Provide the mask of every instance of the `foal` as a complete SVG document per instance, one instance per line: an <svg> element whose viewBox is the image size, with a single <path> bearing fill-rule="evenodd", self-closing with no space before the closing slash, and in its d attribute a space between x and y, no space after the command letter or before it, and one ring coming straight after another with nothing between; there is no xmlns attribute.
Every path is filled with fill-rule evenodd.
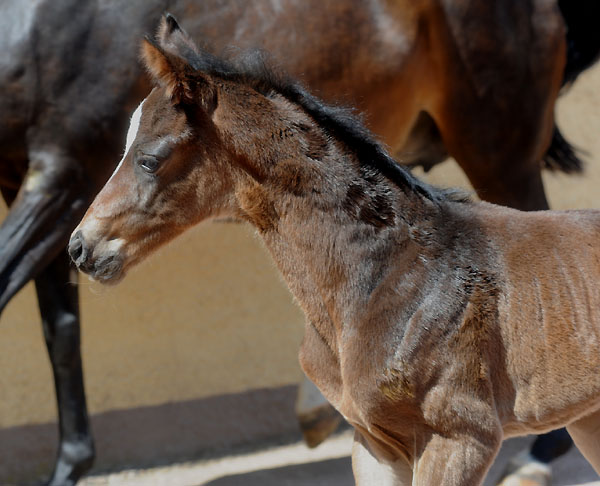
<svg viewBox="0 0 600 486"><path fill-rule="evenodd" d="M595 432L600 425L599 288L595 285L600 273L600 212L588 211L526 213L485 203L471 202L453 192L432 188L399 167L348 112L322 104L297 84L276 76L255 58L235 64L201 53L173 20L163 24L160 44L145 40L142 57L158 85L133 114L124 158L71 237L70 254L80 269L101 282L118 282L132 265L191 226L211 217L241 217L256 228L306 315L306 332L300 355L301 367L356 430L352 462L357 485L480 485L504 437L548 431L566 425L575 442L594 467L600 471L600 451Z"/></svg>

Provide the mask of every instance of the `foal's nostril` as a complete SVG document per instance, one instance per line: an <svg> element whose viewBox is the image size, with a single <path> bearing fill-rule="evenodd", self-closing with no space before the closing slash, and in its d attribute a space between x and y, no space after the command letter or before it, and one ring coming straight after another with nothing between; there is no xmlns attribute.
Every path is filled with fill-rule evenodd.
<svg viewBox="0 0 600 486"><path fill-rule="evenodd" d="M88 254L87 247L83 238L80 231L73 235L69 243L68 250L70 256L75 264L79 267L86 261Z"/></svg>

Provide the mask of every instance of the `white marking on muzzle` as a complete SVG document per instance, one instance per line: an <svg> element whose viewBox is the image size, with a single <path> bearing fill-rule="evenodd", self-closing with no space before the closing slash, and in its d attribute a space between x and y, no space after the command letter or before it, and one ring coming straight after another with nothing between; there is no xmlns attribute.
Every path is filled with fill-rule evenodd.
<svg viewBox="0 0 600 486"><path fill-rule="evenodd" d="M103 246L102 250L106 253L117 253L121 250L125 243L125 240L121 238L116 238L118 239L111 240L106 242Z"/></svg>
<svg viewBox="0 0 600 486"><path fill-rule="evenodd" d="M131 118L130 125L127 133L125 150L123 156L115 170L108 181L107 184L110 182L122 165L137 135L139 129L142 112L142 106L146 100L144 99L136 109L133 114Z"/></svg>

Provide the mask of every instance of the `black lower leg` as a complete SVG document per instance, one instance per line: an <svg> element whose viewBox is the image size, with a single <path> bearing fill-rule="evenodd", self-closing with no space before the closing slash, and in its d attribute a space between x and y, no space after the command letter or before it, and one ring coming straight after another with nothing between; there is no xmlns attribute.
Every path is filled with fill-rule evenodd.
<svg viewBox="0 0 600 486"><path fill-rule="evenodd" d="M537 460L545 463L549 463L553 460L566 453L571 447L573 443L566 429L562 428L549 432L549 433L538 436L534 442L531 449L531 455Z"/></svg>
<svg viewBox="0 0 600 486"><path fill-rule="evenodd" d="M94 457L93 442L90 431L84 389L80 347L80 335L78 297L76 283L77 275L71 269L66 251L58 256L35 280L46 342L54 376L59 417L60 441L55 469L48 486L72 486L91 467Z"/></svg>

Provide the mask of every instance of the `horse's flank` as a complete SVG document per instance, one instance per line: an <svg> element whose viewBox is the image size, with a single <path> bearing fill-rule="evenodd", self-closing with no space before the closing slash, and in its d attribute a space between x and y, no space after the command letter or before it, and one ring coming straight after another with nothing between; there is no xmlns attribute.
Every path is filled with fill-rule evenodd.
<svg viewBox="0 0 600 486"><path fill-rule="evenodd" d="M416 484L463 485L480 484L504 437L548 430L570 424L599 409L600 357L598 352L599 260L600 213L591 211L525 213L459 197L450 192L430 187L391 163L388 155L353 118L318 101L295 83L278 80L269 70L241 68L188 47L190 41L171 18L162 25L170 43L144 43L144 59L159 85L144 102L138 134L116 175L98 196L72 237L71 253L80 268L105 281L118 281L130 266L191 225L216 215L243 218L257 229L308 319L301 354L302 368L358 431L355 470L358 484L366 484L364 464L373 457L390 467L388 479L413 476ZM117 250L109 245L117 238L122 242Z"/></svg>

